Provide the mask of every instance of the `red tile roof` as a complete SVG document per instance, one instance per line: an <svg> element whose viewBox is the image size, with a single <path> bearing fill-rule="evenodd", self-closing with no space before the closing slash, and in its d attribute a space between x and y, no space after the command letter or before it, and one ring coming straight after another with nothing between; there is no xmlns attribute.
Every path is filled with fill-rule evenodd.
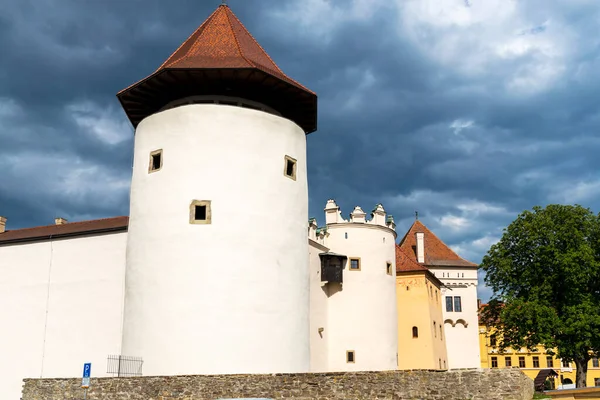
<svg viewBox="0 0 600 400"><path fill-rule="evenodd" d="M78 222L67 223L60 225L41 226L37 227L14 230L8 230L4 233L0 233L0 245L19 242L43 240L54 238L111 232L127 230L129 218L125 216Z"/></svg>
<svg viewBox="0 0 600 400"><path fill-rule="evenodd" d="M256 68L279 78L297 87L314 95L312 91L287 76L283 72L254 38L227 5L220 5L208 18L156 71L155 74L166 69L212 69L235 68ZM137 83L123 90L119 94L138 84Z"/></svg>
<svg viewBox="0 0 600 400"><path fill-rule="evenodd" d="M427 276L430 280L435 282L438 287L444 286L443 284L429 269L422 265L417 262L398 245L396 245L396 273L398 274L414 272L421 272Z"/></svg>
<svg viewBox="0 0 600 400"><path fill-rule="evenodd" d="M424 265L429 266L443 266L466 267L475 267L479 266L462 258L458 255L448 246L434 234L423 224L418 220L416 220L399 244L400 248L416 262L417 261L416 250L416 233L424 233L425 261Z"/></svg>

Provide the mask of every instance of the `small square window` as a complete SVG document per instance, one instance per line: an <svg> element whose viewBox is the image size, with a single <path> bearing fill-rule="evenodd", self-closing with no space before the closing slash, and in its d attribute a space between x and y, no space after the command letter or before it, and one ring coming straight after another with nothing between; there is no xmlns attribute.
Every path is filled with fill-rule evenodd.
<svg viewBox="0 0 600 400"><path fill-rule="evenodd" d="M347 363L355 363L355 352L352 350L348 351L347 350L346 360L347 358Z"/></svg>
<svg viewBox="0 0 600 400"><path fill-rule="evenodd" d="M297 160L291 157L286 155L284 159L284 175L289 178L293 180L296 180L296 178Z"/></svg>
<svg viewBox="0 0 600 400"><path fill-rule="evenodd" d="M194 200L190 206L190 224L211 224L211 201L203 200L204 201Z"/></svg>
<svg viewBox="0 0 600 400"><path fill-rule="evenodd" d="M360 259L361 258L350 258L350 270L355 271L359 271L361 270Z"/></svg>
<svg viewBox="0 0 600 400"><path fill-rule="evenodd" d="M388 275L392 275L392 264L388 262L386 264L386 272Z"/></svg>
<svg viewBox="0 0 600 400"><path fill-rule="evenodd" d="M150 153L149 172L150 173L158 171L162 168L162 164L163 160L162 154L163 150L161 150L163 149L157 150Z"/></svg>

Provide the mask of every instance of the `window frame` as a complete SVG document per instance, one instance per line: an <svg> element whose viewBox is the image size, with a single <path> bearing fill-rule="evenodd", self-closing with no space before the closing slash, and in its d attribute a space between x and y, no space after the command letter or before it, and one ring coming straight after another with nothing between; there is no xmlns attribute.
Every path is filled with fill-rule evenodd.
<svg viewBox="0 0 600 400"><path fill-rule="evenodd" d="M553 357L551 356L546 356L546 360L547 368L554 368Z"/></svg>
<svg viewBox="0 0 600 400"><path fill-rule="evenodd" d="M163 166L164 159L163 154L163 149L159 149L157 150L151 151L149 157L149 161L148 172L149 174L157 172L161 170ZM160 164L158 168L154 169L154 157L157 155L161 156L160 157Z"/></svg>
<svg viewBox="0 0 600 400"><path fill-rule="evenodd" d="M591 359L592 363L592 368L599 368L600 366L600 362L598 358L596 357L595 357Z"/></svg>
<svg viewBox="0 0 600 400"><path fill-rule="evenodd" d="M454 305L454 312L462 312L462 301L461 296L455 296L453 297ZM458 299L458 303L457 301ZM458 308L457 306L458 304Z"/></svg>
<svg viewBox="0 0 600 400"><path fill-rule="evenodd" d="M356 362L356 355L354 350L347 350L346 353L346 363L350 363L355 364ZM352 359L351 361L350 359L350 355Z"/></svg>
<svg viewBox="0 0 600 400"><path fill-rule="evenodd" d="M189 223L193 225L207 225L212 224L212 219L211 200L192 200L190 206ZM196 206L206 206L206 218L203 220L198 220L195 218L196 212Z"/></svg>
<svg viewBox="0 0 600 400"><path fill-rule="evenodd" d="M533 368L540 368L540 365L539 356L532 356L532 360Z"/></svg>
<svg viewBox="0 0 600 400"><path fill-rule="evenodd" d="M284 167L283 172L284 176L294 181L298 180L297 179L297 160L291 156L285 155L284 158ZM289 162L293 163L292 171L292 175L288 175L288 164Z"/></svg>
<svg viewBox="0 0 600 400"><path fill-rule="evenodd" d="M519 368L526 368L526 360L524 356L519 356L519 360L518 358L519 364Z"/></svg>
<svg viewBox="0 0 600 400"><path fill-rule="evenodd" d="M349 258L348 267L349 271L361 271L361 258L359 257L351 257ZM358 268L352 268L352 261L357 261Z"/></svg>
<svg viewBox="0 0 600 400"><path fill-rule="evenodd" d="M496 356L492 356L491 359L491 368L498 368L498 357Z"/></svg>
<svg viewBox="0 0 600 400"><path fill-rule="evenodd" d="M454 310L454 305L453 296L445 296L446 306L446 312L453 312Z"/></svg>
<svg viewBox="0 0 600 400"><path fill-rule="evenodd" d="M505 359L505 367L509 368L512 367L512 357L508 356L506 356Z"/></svg>

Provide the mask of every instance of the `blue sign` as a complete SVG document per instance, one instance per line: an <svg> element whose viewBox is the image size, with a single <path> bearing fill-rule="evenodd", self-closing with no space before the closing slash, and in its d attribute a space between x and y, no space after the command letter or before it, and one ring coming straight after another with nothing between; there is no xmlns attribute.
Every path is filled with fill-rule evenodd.
<svg viewBox="0 0 600 400"><path fill-rule="evenodd" d="M91 367L91 363L85 363L84 365L83 374L83 378L90 378Z"/></svg>
<svg viewBox="0 0 600 400"><path fill-rule="evenodd" d="M90 383L91 363L84 363L83 376L81 388L88 389L90 385Z"/></svg>

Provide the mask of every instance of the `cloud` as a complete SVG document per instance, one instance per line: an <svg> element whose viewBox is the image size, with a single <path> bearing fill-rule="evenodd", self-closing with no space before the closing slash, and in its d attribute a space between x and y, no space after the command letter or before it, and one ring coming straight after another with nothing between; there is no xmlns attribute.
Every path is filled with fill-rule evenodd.
<svg viewBox="0 0 600 400"><path fill-rule="evenodd" d="M129 139L133 132L130 124L123 118L122 111L117 111L113 105L102 107L90 101L84 101L68 104L65 110L77 125L80 128L105 143L111 145L115 145Z"/></svg>

